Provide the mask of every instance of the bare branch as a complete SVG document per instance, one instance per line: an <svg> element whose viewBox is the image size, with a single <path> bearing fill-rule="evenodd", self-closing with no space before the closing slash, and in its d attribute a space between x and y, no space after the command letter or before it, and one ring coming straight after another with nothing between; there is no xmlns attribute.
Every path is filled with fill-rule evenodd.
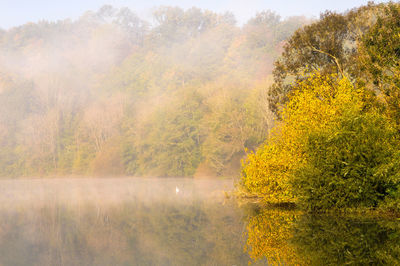
<svg viewBox="0 0 400 266"><path fill-rule="evenodd" d="M312 50L326 55L332 58L335 62L337 66L339 71L343 77L345 76L340 64L337 58L329 53L326 52L322 50L318 49L311 45L310 46Z"/></svg>

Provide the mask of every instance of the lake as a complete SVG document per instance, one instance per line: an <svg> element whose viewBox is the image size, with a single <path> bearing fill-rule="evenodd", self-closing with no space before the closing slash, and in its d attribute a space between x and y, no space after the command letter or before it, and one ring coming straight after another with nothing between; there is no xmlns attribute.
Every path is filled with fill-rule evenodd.
<svg viewBox="0 0 400 266"><path fill-rule="evenodd" d="M224 191L232 191L233 180L171 178L71 178L67 179L40 179L0 180L0 265L246 265L250 262L254 265L314 265L400 265L400 222L396 219L369 217L321 215L308 215L292 210L277 209L261 210L249 205L239 207L237 203L225 197Z"/></svg>

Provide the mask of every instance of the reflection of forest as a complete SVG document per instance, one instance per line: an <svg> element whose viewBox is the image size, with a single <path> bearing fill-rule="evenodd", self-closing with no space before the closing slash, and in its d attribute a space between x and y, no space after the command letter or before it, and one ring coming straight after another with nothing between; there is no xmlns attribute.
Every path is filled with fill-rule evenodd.
<svg viewBox="0 0 400 266"><path fill-rule="evenodd" d="M202 202L193 202L189 204L178 206L170 203L148 204L137 201L101 208L95 205L80 205L72 206L48 204L39 208L22 208L17 211L7 210L0 212L0 265L236 265L248 264L249 256L243 252L243 226L240 212L231 206Z"/></svg>
<svg viewBox="0 0 400 266"><path fill-rule="evenodd" d="M264 210L254 215L249 216L247 228L247 249L252 259L256 261L264 257L274 265L400 265L400 222L396 220L376 218L335 216L327 215L305 215L289 210L275 209L273 210Z"/></svg>
<svg viewBox="0 0 400 266"><path fill-rule="evenodd" d="M213 200L185 200L179 204L171 200L150 202L133 199L114 204L101 205L94 202L84 202L73 204L56 202L43 204L21 205L17 208L0 207L0 265L242 265L246 265L251 259L255 265L266 265L266 260L275 265L400 265L400 222L396 220L371 218L321 215L306 215L294 210L275 209L257 210L248 215L248 219L244 219L243 210L238 209L233 202L217 203ZM246 238L242 238L246 230Z"/></svg>

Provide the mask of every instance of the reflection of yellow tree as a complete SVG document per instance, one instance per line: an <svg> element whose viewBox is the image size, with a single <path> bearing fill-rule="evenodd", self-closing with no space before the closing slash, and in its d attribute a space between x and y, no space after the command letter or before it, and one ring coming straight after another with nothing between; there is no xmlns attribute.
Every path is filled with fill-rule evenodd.
<svg viewBox="0 0 400 266"><path fill-rule="evenodd" d="M264 258L268 259L269 264L280 265L300 265L307 264L304 260L297 255L295 251L295 247L291 245L290 241L292 237L292 226L296 218L299 214L295 211L277 210L264 210L257 215L250 218L247 225L247 241L245 249L247 250L251 258L255 261Z"/></svg>

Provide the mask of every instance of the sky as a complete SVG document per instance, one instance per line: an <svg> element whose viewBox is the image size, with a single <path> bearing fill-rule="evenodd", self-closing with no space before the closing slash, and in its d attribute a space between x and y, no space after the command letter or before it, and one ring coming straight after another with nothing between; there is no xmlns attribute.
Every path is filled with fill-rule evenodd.
<svg viewBox="0 0 400 266"><path fill-rule="evenodd" d="M76 19L86 11L91 10L97 10L102 6L108 4L117 7L128 7L142 18L146 19L150 18L152 8L159 6L178 6L186 9L194 6L219 12L230 11L234 13L237 19L240 24L245 22L257 12L268 9L276 12L283 17L302 15L318 18L321 12L326 10L343 11L356 7L367 4L369 0L0 0L0 28L5 29L24 24L28 22L36 22L40 20L56 21L68 18ZM374 3L383 2L388 2L388 0L378 0Z"/></svg>

